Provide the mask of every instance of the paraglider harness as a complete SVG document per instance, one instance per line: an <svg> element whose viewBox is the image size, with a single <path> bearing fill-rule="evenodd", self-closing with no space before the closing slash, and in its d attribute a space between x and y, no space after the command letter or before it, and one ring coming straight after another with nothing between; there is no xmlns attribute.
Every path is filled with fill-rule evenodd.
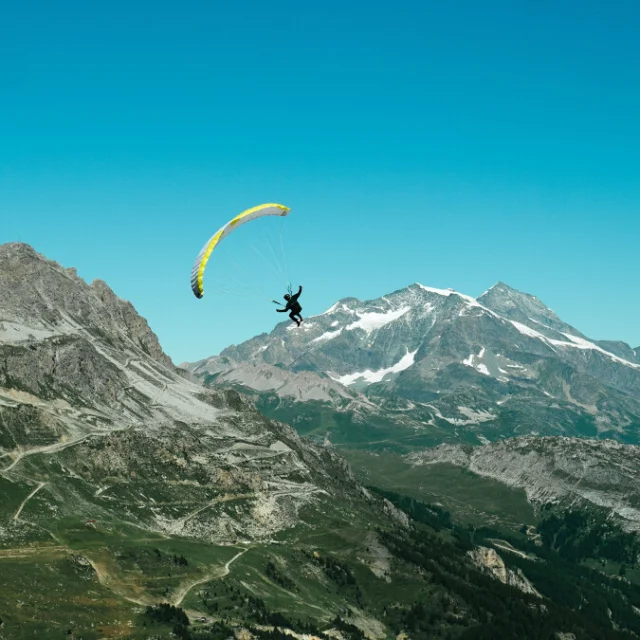
<svg viewBox="0 0 640 640"><path fill-rule="evenodd" d="M297 315L301 312L302 308L298 301L298 297L299 297L302 291L302 286L299 287L299 291L294 295L291 285L289 284L287 288L287 294L284 298L288 300L286 306L282 309L277 309L278 312L282 312L291 311L291 315ZM280 306L283 304L272 299L272 302Z"/></svg>

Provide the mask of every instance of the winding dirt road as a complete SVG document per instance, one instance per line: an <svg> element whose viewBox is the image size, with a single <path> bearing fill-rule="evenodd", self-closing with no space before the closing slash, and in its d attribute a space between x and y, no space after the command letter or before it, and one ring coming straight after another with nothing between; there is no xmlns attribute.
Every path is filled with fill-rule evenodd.
<svg viewBox="0 0 640 640"><path fill-rule="evenodd" d="M195 587L208 581L228 575L230 570L229 568L232 563L249 550L249 548L243 548L243 550L237 554L225 564L222 568L211 572L204 577L181 586L174 595L172 599L172 604L177 607L181 604L188 593Z"/></svg>

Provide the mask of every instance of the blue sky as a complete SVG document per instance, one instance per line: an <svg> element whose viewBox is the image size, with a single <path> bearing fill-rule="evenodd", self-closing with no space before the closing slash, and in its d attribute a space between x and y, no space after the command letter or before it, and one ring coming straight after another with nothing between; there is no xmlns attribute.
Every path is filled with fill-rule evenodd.
<svg viewBox="0 0 640 640"><path fill-rule="evenodd" d="M65 266L75 266L84 280L103 279L146 318L175 363L202 358L271 328L282 318L268 300L283 294L280 280L269 281L260 259L247 249L259 232L246 227L227 239L216 277L237 257L263 288L253 297L207 295L213 259L205 277L205 298L196 300L189 287L190 268L204 241L231 216L262 202L282 202L293 209L289 217L272 227L282 230L287 265L293 284L304 284L304 313L321 313L340 297L374 298L416 281L477 296L498 280L535 295L592 339L618 339L640 346L640 265L640 4L636 2L421 1L388 3L216 2L23 2L3 3L0 9L0 242L23 241Z"/></svg>

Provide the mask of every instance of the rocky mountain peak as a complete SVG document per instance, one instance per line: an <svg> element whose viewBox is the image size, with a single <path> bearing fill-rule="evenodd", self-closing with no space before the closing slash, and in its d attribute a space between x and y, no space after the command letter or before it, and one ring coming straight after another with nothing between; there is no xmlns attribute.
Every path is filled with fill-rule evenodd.
<svg viewBox="0 0 640 640"><path fill-rule="evenodd" d="M575 435L583 433L635 433L640 416L640 364L628 345L590 340L562 320L538 298L499 282L477 299L449 288L440 290L417 282L372 300L344 298L319 315L307 318L300 328L285 320L269 334L260 336L186 367L197 376L286 398L292 402L323 401L342 411L366 411L369 422L373 405L388 419L409 422L419 429L444 429L458 436L462 427L474 439L490 439L521 430L525 423L534 431ZM273 397L265 407L278 404Z"/></svg>
<svg viewBox="0 0 640 640"><path fill-rule="evenodd" d="M290 426L266 419L249 399L230 389L208 389L180 374L164 354L155 335L129 302L121 299L100 279L89 285L75 273L42 256L25 244L0 246L0 466L4 479L22 485L26 481L48 487L39 496L48 496L46 509L21 510L21 518L42 524L48 519L70 515L116 521L124 519L136 527L163 533L224 542L235 539L269 538L273 533L296 524L298 508L309 507L335 491L359 494L348 465L330 450L306 443ZM237 497L228 504L222 495Z"/></svg>
<svg viewBox="0 0 640 640"><path fill-rule="evenodd" d="M499 281L480 296L478 302L499 314L507 318L533 326L537 324L561 331L566 331L572 328L567 325L549 308L537 298L530 294L519 291ZM581 337L583 336L574 330L575 334Z"/></svg>
<svg viewBox="0 0 640 640"><path fill-rule="evenodd" d="M144 319L139 316L131 303L120 299L102 280L95 280L90 286L78 276L75 268L66 268L38 253L29 245L22 243L9 243L0 246L0 289L2 296L0 319L4 328L0 328L0 339L7 341L19 341L30 335L36 337L63 335L75 332L78 325L109 337L109 340L124 347L126 343L132 343L161 364L173 367L171 359L162 351L157 337Z"/></svg>

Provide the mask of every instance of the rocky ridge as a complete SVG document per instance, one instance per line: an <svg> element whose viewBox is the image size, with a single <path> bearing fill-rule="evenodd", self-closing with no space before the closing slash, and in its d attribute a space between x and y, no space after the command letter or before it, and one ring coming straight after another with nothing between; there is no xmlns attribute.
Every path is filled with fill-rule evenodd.
<svg viewBox="0 0 640 640"><path fill-rule="evenodd" d="M233 539L267 539L279 530L296 525L300 509L333 496L361 495L346 463L330 451L309 444L288 426L266 419L248 400L231 390L205 389L173 365L145 320L138 315L131 304L118 298L103 281L86 284L73 269L65 269L23 244L0 245L0 473L9 482L27 482L38 489L22 506L19 517L7 512L3 516L6 531L31 526L65 516L125 520L134 525L167 534L187 535L218 542Z"/></svg>

